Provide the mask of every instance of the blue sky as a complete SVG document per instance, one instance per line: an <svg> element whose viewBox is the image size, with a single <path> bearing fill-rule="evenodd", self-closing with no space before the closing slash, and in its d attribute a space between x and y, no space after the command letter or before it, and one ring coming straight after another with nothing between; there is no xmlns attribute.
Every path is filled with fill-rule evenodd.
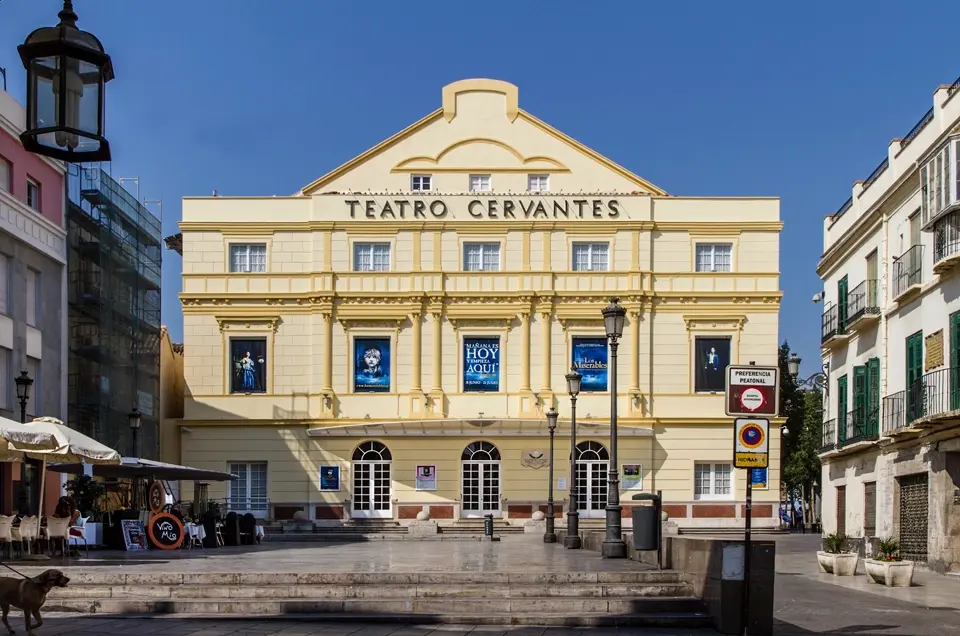
<svg viewBox="0 0 960 636"><path fill-rule="evenodd" d="M822 219L849 198L853 180L865 178L884 157L889 140L903 136L931 105L934 88L960 76L960 60L948 26L960 20L960 3L948 0L919 3L908 8L890 0L792 3L757 2L518 1L500 2L261 0L74 0L80 26L98 35L113 58L117 76L107 92L107 133L113 147L113 177L139 176L143 198L163 200L164 233L176 233L182 195L207 195L214 189L225 195L288 194L437 108L442 85L468 77L493 77L519 85L521 107L673 194L700 196L762 195L782 197L781 286L785 293L779 331L804 358L804 374L818 369L820 306L810 302L821 285L814 269L822 248ZM0 0L0 66L7 67L9 90L22 100L24 74L15 48L33 28L55 24L62 3L55 0ZM174 338L181 338L179 256L164 252L164 318Z"/></svg>

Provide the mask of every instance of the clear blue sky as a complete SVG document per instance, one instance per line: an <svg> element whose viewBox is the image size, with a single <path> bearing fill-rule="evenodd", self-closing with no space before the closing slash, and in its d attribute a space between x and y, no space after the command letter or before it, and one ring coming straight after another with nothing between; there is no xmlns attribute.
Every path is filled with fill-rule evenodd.
<svg viewBox="0 0 960 636"><path fill-rule="evenodd" d="M822 248L822 219L850 196L852 181L865 178L884 157L889 140L903 136L930 106L933 89L960 76L960 58L950 29L960 21L960 1L942 0L906 5L891 0L789 3L762 2L506 1L473 2L272 0L74 0L80 26L98 35L113 58L117 77L108 87L107 130L113 149L113 177L140 175L142 197L164 199L164 233L176 233L182 195L208 195L214 188L226 195L288 194L440 106L440 87L454 80L478 76L504 79L520 86L520 106L675 195L774 195L782 198L781 283L784 293L779 333L804 357L804 374L818 369L820 308L809 300L821 287L814 269ZM34 27L56 24L57 0L0 0L0 65L8 68L10 92L22 100L24 74L15 48ZM164 318L174 338L181 338L179 256L164 252Z"/></svg>

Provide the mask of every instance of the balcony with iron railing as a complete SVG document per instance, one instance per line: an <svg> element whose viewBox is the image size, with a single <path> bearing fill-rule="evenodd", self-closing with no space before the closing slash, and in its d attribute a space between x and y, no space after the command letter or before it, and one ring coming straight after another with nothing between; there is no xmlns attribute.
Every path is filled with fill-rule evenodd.
<svg viewBox="0 0 960 636"><path fill-rule="evenodd" d="M831 305L826 308L822 314L821 333L821 346L828 347L834 346L838 343L847 340L846 326L841 319L840 305Z"/></svg>
<svg viewBox="0 0 960 636"><path fill-rule="evenodd" d="M960 265L960 210L954 210L936 219L932 225L934 245L933 271L942 277Z"/></svg>
<svg viewBox="0 0 960 636"><path fill-rule="evenodd" d="M884 436L893 436L898 432L906 428L905 411L905 401L906 391L899 391L883 398L882 403L882 430Z"/></svg>
<svg viewBox="0 0 960 636"><path fill-rule="evenodd" d="M907 300L920 290L923 280L922 272L923 268L923 245L914 245L894 260L893 267L893 293L892 300L902 303Z"/></svg>
<svg viewBox="0 0 960 636"><path fill-rule="evenodd" d="M837 419L823 420L822 427L822 436L821 453L829 452L836 448Z"/></svg>
<svg viewBox="0 0 960 636"><path fill-rule="evenodd" d="M847 329L853 331L860 329L878 319L880 314L880 301L878 291L878 281L874 279L868 279L858 285L847 294Z"/></svg>
<svg viewBox="0 0 960 636"><path fill-rule="evenodd" d="M911 383L907 389L887 396L883 401L883 435L891 437L920 434L924 430L946 422L960 422L960 367L949 367L927 373Z"/></svg>
<svg viewBox="0 0 960 636"><path fill-rule="evenodd" d="M872 408L864 406L847 413L844 419L844 426L839 428L838 433L837 448L844 448L859 443L876 441L880 438L879 415L879 405Z"/></svg>

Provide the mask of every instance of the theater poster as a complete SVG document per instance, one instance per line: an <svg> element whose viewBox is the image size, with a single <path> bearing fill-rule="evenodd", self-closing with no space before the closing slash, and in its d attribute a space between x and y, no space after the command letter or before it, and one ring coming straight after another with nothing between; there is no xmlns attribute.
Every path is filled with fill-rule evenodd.
<svg viewBox="0 0 960 636"><path fill-rule="evenodd" d="M463 341L463 392L499 392L500 370L500 339L496 337L465 337Z"/></svg>
<svg viewBox="0 0 960 636"><path fill-rule="evenodd" d="M726 368L730 363L730 356L731 342L730 338L720 338L699 337L695 338L695 392L706 392L725 393L725 378Z"/></svg>
<svg viewBox="0 0 960 636"><path fill-rule="evenodd" d="M231 393L265 393L266 363L266 339L230 339L232 368Z"/></svg>
<svg viewBox="0 0 960 636"><path fill-rule="evenodd" d="M572 367L582 376L581 385L581 392L603 392L608 390L608 348L606 339L601 337L574 337L572 343Z"/></svg>
<svg viewBox="0 0 960 636"><path fill-rule="evenodd" d="M389 392L391 387L391 342L390 338L380 337L354 338L354 392Z"/></svg>

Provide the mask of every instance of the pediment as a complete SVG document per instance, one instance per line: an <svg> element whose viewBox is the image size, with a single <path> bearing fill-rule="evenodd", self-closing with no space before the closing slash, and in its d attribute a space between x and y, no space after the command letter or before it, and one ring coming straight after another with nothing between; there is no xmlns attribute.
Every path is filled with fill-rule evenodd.
<svg viewBox="0 0 960 636"><path fill-rule="evenodd" d="M481 137L474 137L457 141L449 145L434 156L423 155L410 157L402 160L392 168L392 172L473 172L490 173L510 171L537 172L569 172L569 168L560 161L551 157L541 156L525 156L515 148L500 140Z"/></svg>

